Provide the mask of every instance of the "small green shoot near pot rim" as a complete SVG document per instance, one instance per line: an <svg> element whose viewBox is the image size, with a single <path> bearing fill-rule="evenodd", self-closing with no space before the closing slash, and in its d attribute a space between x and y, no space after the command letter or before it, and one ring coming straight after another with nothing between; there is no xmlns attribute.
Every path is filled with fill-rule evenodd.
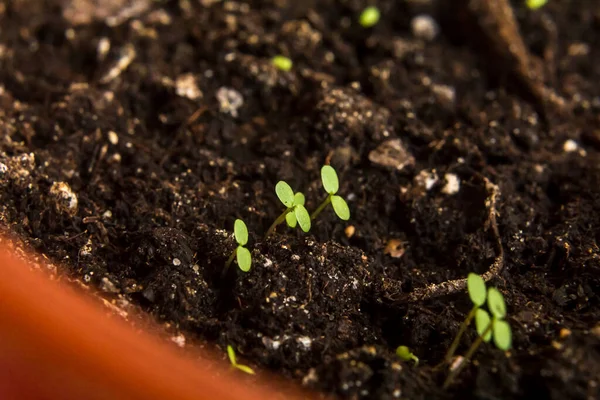
<svg viewBox="0 0 600 400"><path fill-rule="evenodd" d="M305 232L309 231L311 227L310 215L304 206L305 198L301 192L294 193L291 187L284 181L279 181L276 186L275 190L278 198L282 202L286 209L272 224L267 231L265 237L267 237L274 232L275 228L285 220L289 227L295 228L296 224L299 224L301 229Z"/></svg>
<svg viewBox="0 0 600 400"><path fill-rule="evenodd" d="M255 374L254 370L248 366L240 364L237 363L235 351L233 347L229 345L227 347L227 351L228 357L232 366L237 369L251 375Z"/></svg>
<svg viewBox="0 0 600 400"><path fill-rule="evenodd" d="M365 28L369 28L377 24L380 18L380 12L378 8L374 6L370 6L365 8L362 12L359 17L359 24Z"/></svg>
<svg viewBox="0 0 600 400"><path fill-rule="evenodd" d="M473 273L469 273L467 280L467 287L469 296L473 305L473 307L459 328L457 335L451 345L444 359L445 362L450 362L460 342L460 340L474 317L476 317L479 308L485 304L487 294L485 282L478 274Z"/></svg>
<svg viewBox="0 0 600 400"><path fill-rule="evenodd" d="M278 69L285 72L290 71L293 66L293 63L291 59L287 57L281 55L277 55L272 58L272 64Z"/></svg>
<svg viewBox="0 0 600 400"><path fill-rule="evenodd" d="M510 326L505 320L506 314L506 306L503 295L495 288L489 288L487 291L487 305L489 312L477 307L475 314L475 323L478 337L469 348L461 363L451 371L444 383L443 387L447 388L453 380L470 360L477 349L484 342L488 342L493 338L495 346L499 349L505 351L509 350L512 345L512 334ZM482 297L476 297L479 301Z"/></svg>
<svg viewBox="0 0 600 400"><path fill-rule="evenodd" d="M345 200L341 196L335 195L339 189L339 182L337 174L334 168L328 165L324 165L321 170L322 183L324 188L328 195L311 216L310 218L314 220L323 210L328 205L331 203L335 213L341 220L348 220L350 217L350 210Z"/></svg>
<svg viewBox="0 0 600 400"><path fill-rule="evenodd" d="M414 366L418 365L419 361L418 357L415 356L410 350L407 346L399 346L396 350L396 355L401 359L405 361L414 361Z"/></svg>
<svg viewBox="0 0 600 400"><path fill-rule="evenodd" d="M531 10L536 10L542 7L547 4L548 0L526 0L526 6Z"/></svg>
<svg viewBox="0 0 600 400"><path fill-rule="evenodd" d="M234 235L235 239L238 244L227 261L223 271L222 276L225 276L228 269L234 258L236 259L238 266L243 272L247 272L250 270L252 261L250 251L245 246L248 241L248 231L244 222L240 219L236 219L234 223Z"/></svg>

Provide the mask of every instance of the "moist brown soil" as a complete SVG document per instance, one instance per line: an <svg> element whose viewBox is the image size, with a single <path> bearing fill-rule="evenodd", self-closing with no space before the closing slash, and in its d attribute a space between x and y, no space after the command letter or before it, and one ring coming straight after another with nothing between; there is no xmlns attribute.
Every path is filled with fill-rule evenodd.
<svg viewBox="0 0 600 400"><path fill-rule="evenodd" d="M12 1L0 4L0 219L5 229L61 266L59 273L82 281L116 304L134 304L183 335L187 342L235 346L242 360L259 370L272 370L303 385L344 398L517 398L590 399L600 396L600 267L598 242L600 235L600 9L591 1L553 1L535 13L518 1L512 3L524 43L539 74L526 77L484 17L459 0L453 8L436 1L377 1L383 19L371 30L354 22L367 1L137 1L135 8L116 0L95 7L90 1ZM464 290L442 296L409 297L429 285L486 272L495 265L490 284L498 287L507 301L514 346L506 353L485 344L449 390L440 389L449 368L438 366L471 305ZM273 190L278 179L305 193L309 210L323 198L319 169L330 162L340 174L340 194L347 199L353 216L347 223L337 219L330 208L319 217L308 234L282 226L266 241L262 235L282 210ZM232 267L222 280L222 267L235 246L232 233L235 218L242 218L249 227L253 266L247 274ZM410 20L422 12L434 16L441 31L432 42L414 36ZM418 366L398 360L393 349L406 344L421 359ZM278 71L269 61L276 53L290 57L295 65L290 72ZM458 350L462 355L476 336L471 328Z"/></svg>

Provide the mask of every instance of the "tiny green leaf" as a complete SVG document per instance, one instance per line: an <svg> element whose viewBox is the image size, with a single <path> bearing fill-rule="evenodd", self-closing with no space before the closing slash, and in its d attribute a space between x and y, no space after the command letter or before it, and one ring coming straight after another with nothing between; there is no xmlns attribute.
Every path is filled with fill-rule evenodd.
<svg viewBox="0 0 600 400"><path fill-rule="evenodd" d="M297 220L294 212L288 212L290 213L286 214L286 221L287 225L291 228L295 228L297 224Z"/></svg>
<svg viewBox="0 0 600 400"><path fill-rule="evenodd" d="M380 18L380 12L378 8L374 6L369 6L364 9L360 15L359 22L363 27L368 28L376 25Z"/></svg>
<svg viewBox="0 0 600 400"><path fill-rule="evenodd" d="M228 345L227 347L227 351L228 357L232 366L237 369L249 374L255 374L254 370L246 365L242 365L237 363L236 358L235 351L232 346Z"/></svg>
<svg viewBox="0 0 600 400"><path fill-rule="evenodd" d="M323 185L326 192L330 194L334 194L338 192L339 186L339 181L336 172L334 168L328 165L324 165L321 170L321 176Z"/></svg>
<svg viewBox="0 0 600 400"><path fill-rule="evenodd" d="M491 322L490 316L486 311L481 309L477 309L475 316L476 329L479 336L482 336L489 326ZM483 338L484 342L489 342L492 336L492 330L489 330Z"/></svg>
<svg viewBox="0 0 600 400"><path fill-rule="evenodd" d="M485 282L481 276L477 274L473 273L469 273L467 280L468 293L473 304L479 307L483 306L485 304L486 296L487 295Z"/></svg>
<svg viewBox="0 0 600 400"><path fill-rule="evenodd" d="M510 326L507 321L501 320L495 320L493 327L493 332L494 342L496 345L496 347L504 351L510 349L512 342L512 335L511 331Z"/></svg>
<svg viewBox="0 0 600 400"><path fill-rule="evenodd" d="M279 199L285 206L289 208L294 205L294 193L291 187L287 183L283 181L279 181L276 186L275 190L277 195Z"/></svg>
<svg viewBox="0 0 600 400"><path fill-rule="evenodd" d="M488 300L488 308L492 315L499 319L503 319L506 315L506 307L503 296L496 288L489 288L488 291L487 302Z"/></svg>
<svg viewBox="0 0 600 400"><path fill-rule="evenodd" d="M234 223L234 232L235 238L238 244L242 246L246 245L248 241L248 231L246 226L244 222L240 219L236 219Z"/></svg>
<svg viewBox="0 0 600 400"><path fill-rule="evenodd" d="M228 345L227 348L227 352L230 362L233 366L237 366L235 351L232 346Z"/></svg>
<svg viewBox="0 0 600 400"><path fill-rule="evenodd" d="M309 213L303 205L295 205L294 210L295 216L301 228L304 232L308 232L310 230L311 226L311 221Z"/></svg>
<svg viewBox="0 0 600 400"><path fill-rule="evenodd" d="M272 58L272 62L274 66L280 70L285 71L290 71L293 65L293 63L291 59L287 57L281 55L277 55Z"/></svg>
<svg viewBox="0 0 600 400"><path fill-rule="evenodd" d="M344 220L348 220L350 217L350 211L348 206L344 199L339 196L335 195L331 197L331 202L334 210L340 219Z"/></svg>
<svg viewBox="0 0 600 400"><path fill-rule="evenodd" d="M294 205L304 205L305 203L305 197L303 193L299 192L296 192L294 196Z"/></svg>
<svg viewBox="0 0 600 400"><path fill-rule="evenodd" d="M528 8L532 10L536 10L546 5L548 0L526 0L526 4Z"/></svg>
<svg viewBox="0 0 600 400"><path fill-rule="evenodd" d="M247 272L250 270L251 266L251 255L250 251L246 248L242 246L238 246L236 253L237 262L238 266L243 272Z"/></svg>
<svg viewBox="0 0 600 400"><path fill-rule="evenodd" d="M250 367L245 365L237 364L234 366L239 370L248 374L253 375L255 374L255 371Z"/></svg>

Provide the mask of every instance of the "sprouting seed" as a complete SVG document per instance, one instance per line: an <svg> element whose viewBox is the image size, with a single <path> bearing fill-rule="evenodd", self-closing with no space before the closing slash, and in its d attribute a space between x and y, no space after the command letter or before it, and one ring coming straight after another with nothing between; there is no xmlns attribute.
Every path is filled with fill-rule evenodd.
<svg viewBox="0 0 600 400"><path fill-rule="evenodd" d="M345 200L341 196L335 195L339 189L339 182L337 174L334 168L329 165L322 166L321 173L322 183L324 188L328 195L313 213L310 218L313 220L324 210L327 205L331 204L337 216L343 220L348 220L350 217L350 210Z"/></svg>
<svg viewBox="0 0 600 400"><path fill-rule="evenodd" d="M275 190L278 198L286 208L282 214L277 218L269 228L265 236L266 237L273 233L277 226L286 220L287 225L293 228L298 224L304 232L308 232L311 227L311 219L304 205L305 201L305 197L301 192L295 193L291 187L284 181L279 181L276 186Z"/></svg>
<svg viewBox="0 0 600 400"><path fill-rule="evenodd" d="M359 17L359 24L365 28L369 28L377 24L380 18L380 12L378 8L374 6L370 6L365 8L362 12Z"/></svg>
<svg viewBox="0 0 600 400"><path fill-rule="evenodd" d="M250 270L252 261L250 251L245 246L248 241L248 231L244 222L240 219L236 219L234 223L234 236L238 246L233 251L226 263L221 276L225 276L229 267L235 258L239 267L243 272L247 272Z"/></svg>
<svg viewBox="0 0 600 400"><path fill-rule="evenodd" d="M277 55L272 58L272 62L275 67L282 71L286 71L286 72L291 70L293 66L293 63L291 59L287 57L281 55Z"/></svg>
<svg viewBox="0 0 600 400"><path fill-rule="evenodd" d="M549 0L526 0L526 6L530 9L532 10L536 10L546 5L548 1Z"/></svg>
<svg viewBox="0 0 600 400"><path fill-rule="evenodd" d="M415 356L410 350L407 346L398 346L396 350L396 355L400 358L405 361L414 361L414 366L418 365L419 361L418 357Z"/></svg>
<svg viewBox="0 0 600 400"><path fill-rule="evenodd" d="M228 357L232 366L233 367L248 374L255 374L254 370L251 367L237 363L235 351L233 347L229 345L227 347L227 351Z"/></svg>

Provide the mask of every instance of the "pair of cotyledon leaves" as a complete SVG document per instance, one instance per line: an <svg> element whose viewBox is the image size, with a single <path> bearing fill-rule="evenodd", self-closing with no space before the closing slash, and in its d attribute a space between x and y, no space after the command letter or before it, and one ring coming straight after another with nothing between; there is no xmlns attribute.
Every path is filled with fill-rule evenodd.
<svg viewBox="0 0 600 400"><path fill-rule="evenodd" d="M295 228L298 223L304 232L309 232L311 225L310 215L304 206L305 200L305 196L300 192L294 193L291 187L284 181L279 181L276 186L276 193L280 201L287 207L289 211L285 216L287 225L293 228Z"/></svg>
<svg viewBox="0 0 600 400"><path fill-rule="evenodd" d="M286 223L293 228L298 224L304 232L309 232L311 225L311 218L308 212L304 206L305 202L305 196L300 192L294 193L291 187L285 181L279 181L276 186L276 193L279 199L288 209L292 209L286 215ZM339 181L336 173L333 167L326 165L321 168L321 176L324 189L329 195L328 199L331 203L334 210L340 219L347 220L351 217L348 205L342 197L335 195L339 189Z"/></svg>
<svg viewBox="0 0 600 400"><path fill-rule="evenodd" d="M251 265L251 254L249 250L245 246L248 241L248 232L246 224L240 219L236 219L234 223L234 235L238 246L236 249L236 257L237 263L240 269L244 272L249 272Z"/></svg>
<svg viewBox="0 0 600 400"><path fill-rule="evenodd" d="M478 274L470 273L467 280L468 292L471 300L475 306L480 307L484 305L487 298L487 304L492 317L485 310L478 308L475 315L476 330L485 342L489 342L493 337L495 345L500 349L506 351L511 347L512 341L512 335L510 325L504 319L506 316L506 305L502 294L495 288L486 289L485 281ZM489 328L491 322L491 331Z"/></svg>

